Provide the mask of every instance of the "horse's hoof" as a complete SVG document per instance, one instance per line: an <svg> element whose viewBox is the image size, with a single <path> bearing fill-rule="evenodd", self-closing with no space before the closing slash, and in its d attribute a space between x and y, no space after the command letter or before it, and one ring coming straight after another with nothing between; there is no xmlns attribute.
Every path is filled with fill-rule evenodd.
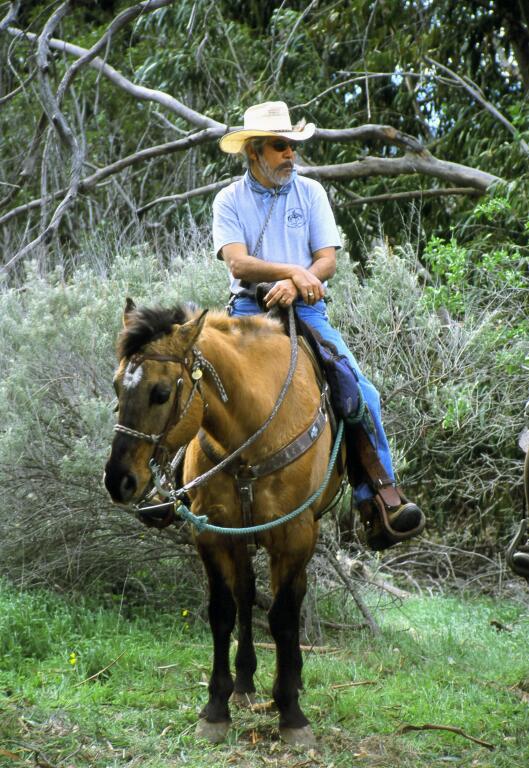
<svg viewBox="0 0 529 768"><path fill-rule="evenodd" d="M224 741L230 727L230 721L217 722L213 723L208 721L204 718L201 718L197 723L195 734L197 738L201 738L206 740L213 744L217 744Z"/></svg>
<svg viewBox="0 0 529 768"><path fill-rule="evenodd" d="M257 702L257 697L255 692L251 692L247 693L239 692L234 691L231 696L230 703L231 703L240 708L252 708Z"/></svg>
<svg viewBox="0 0 529 768"><path fill-rule="evenodd" d="M307 748L316 746L317 741L310 725L307 725L301 728L280 728L280 736L283 741L291 746L303 747Z"/></svg>

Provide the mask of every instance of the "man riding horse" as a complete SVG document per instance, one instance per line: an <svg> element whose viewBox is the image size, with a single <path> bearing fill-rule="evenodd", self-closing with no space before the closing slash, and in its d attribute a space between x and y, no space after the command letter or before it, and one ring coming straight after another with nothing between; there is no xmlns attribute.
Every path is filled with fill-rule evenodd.
<svg viewBox="0 0 529 768"><path fill-rule="evenodd" d="M243 177L218 193L213 203L213 237L216 255L225 261L229 269L231 293L229 312L234 318L261 313L255 294L256 283L265 282L274 283L264 297L265 308L294 306L297 316L349 361L369 412L360 427L355 427L354 440L361 449L357 455L363 470L354 479L355 500L366 528L368 544L379 551L418 534L424 529L425 518L418 506L407 500L396 486L389 447L382 423L379 393L365 377L339 332L330 325L325 306L326 281L334 275L336 268L336 250L341 247L340 238L326 192L318 182L298 175L294 165L297 144L311 138L315 130L314 124L301 123L293 127L287 106L282 102L268 102L251 107L245 112L243 129L231 131L220 140L220 149L228 154L245 154L248 167Z"/></svg>

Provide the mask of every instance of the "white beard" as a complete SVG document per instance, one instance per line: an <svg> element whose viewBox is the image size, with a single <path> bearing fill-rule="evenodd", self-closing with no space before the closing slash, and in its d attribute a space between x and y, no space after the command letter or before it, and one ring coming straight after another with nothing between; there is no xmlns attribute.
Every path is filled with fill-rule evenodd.
<svg viewBox="0 0 529 768"><path fill-rule="evenodd" d="M289 182L293 169L293 165L288 164L288 167L281 168L281 166L273 170L267 162L262 156L258 156L257 161L260 169L264 176L275 186L282 186Z"/></svg>

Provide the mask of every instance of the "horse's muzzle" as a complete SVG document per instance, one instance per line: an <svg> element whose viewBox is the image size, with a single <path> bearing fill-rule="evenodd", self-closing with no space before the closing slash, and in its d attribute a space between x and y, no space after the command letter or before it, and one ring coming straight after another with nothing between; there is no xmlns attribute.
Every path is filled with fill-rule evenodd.
<svg viewBox="0 0 529 768"><path fill-rule="evenodd" d="M106 463L104 478L104 484L112 499L115 503L126 504L135 497L138 485L136 475L111 459Z"/></svg>

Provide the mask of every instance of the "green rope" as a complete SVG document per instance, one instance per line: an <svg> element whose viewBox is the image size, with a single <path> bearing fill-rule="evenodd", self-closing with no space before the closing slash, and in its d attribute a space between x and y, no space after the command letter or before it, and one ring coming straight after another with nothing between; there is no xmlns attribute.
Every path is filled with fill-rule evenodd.
<svg viewBox="0 0 529 768"><path fill-rule="evenodd" d="M214 525L209 523L207 515L195 516L179 499L175 501L180 502L177 511L185 520L193 524L197 529L199 533L206 531L220 534L240 536L266 531L290 521L306 510L324 491L329 481L335 465L343 434L343 421L340 421L325 477L319 487L303 504L286 515L264 524L238 528L233 528Z"/></svg>

